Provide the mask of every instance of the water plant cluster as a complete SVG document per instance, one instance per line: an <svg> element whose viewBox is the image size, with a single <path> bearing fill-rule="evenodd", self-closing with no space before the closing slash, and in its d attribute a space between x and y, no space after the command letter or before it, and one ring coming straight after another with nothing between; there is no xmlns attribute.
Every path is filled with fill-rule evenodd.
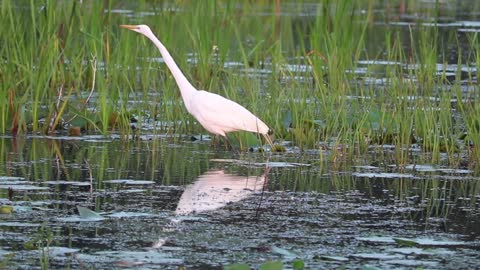
<svg viewBox="0 0 480 270"><path fill-rule="evenodd" d="M388 2L382 1L276 1L207 1L33 1L1 1L0 56L4 64L0 67L0 132L4 134L38 133L42 134L69 133L73 135L91 133L131 135L145 133L165 133L196 134L205 132L185 110L176 85L156 48L147 39L120 28L120 24L148 24L169 49L183 71L196 87L223 95L245 106L271 126L278 141L291 141L293 145L302 149L318 148L331 150L331 160L370 150L377 145L393 145L397 164L407 164L412 149L424 152L426 161L476 168L480 159L480 105L477 101L480 59L479 30L465 23L448 20L464 8L460 0L456 9L440 1L427 5L421 1ZM132 120L138 121L134 130L131 125Z"/></svg>

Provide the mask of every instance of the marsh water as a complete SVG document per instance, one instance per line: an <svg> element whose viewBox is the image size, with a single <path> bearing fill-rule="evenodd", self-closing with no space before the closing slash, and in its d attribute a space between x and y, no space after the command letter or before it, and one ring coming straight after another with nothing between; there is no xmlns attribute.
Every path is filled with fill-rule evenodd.
<svg viewBox="0 0 480 270"><path fill-rule="evenodd" d="M63 132L49 136L34 134L0 137L0 203L1 207L0 222L0 268L13 269L102 269L123 268L146 269L219 269L235 263L245 263L255 268L268 261L281 261L286 269L292 269L292 261L304 261L306 269L476 269L480 264L480 176L468 163L479 161L465 159L457 166L449 165L445 157L437 164L425 163L429 154L415 144L408 150L407 164L398 164L394 145L372 144L364 154L352 157L343 156L331 148L342 147L325 142L315 149L303 149L288 141L276 141L285 147L285 152L260 151L257 147L245 152L227 149L214 143L206 135L199 140L197 134L159 134L147 123L135 138L112 133L108 136L95 134L72 137ZM445 5L442 30L448 33L480 32L479 12L460 5ZM355 72L362 76L365 67L403 64L397 63L362 61ZM419 14L399 14L398 27L407 27ZM306 21L315 14L305 10L293 14L286 12L281 16L296 16ZM365 82L383 85L383 72L378 72L374 78L364 78ZM119 14L135 14L135 18L150 15L121 9L115 11ZM463 91L467 94L479 90L465 83ZM450 64L439 66L439 72L449 71ZM466 66L459 69L467 73L476 67ZM436 6L424 0L426 9ZM263 71L251 71L260 77ZM284 3L283 10L288 10L288 3ZM452 63L451 70L459 70Z"/></svg>
<svg viewBox="0 0 480 270"><path fill-rule="evenodd" d="M190 141L189 137L147 136L135 142L94 135L76 138L31 136L17 138L1 137L3 173L0 183L2 205L13 205L13 213L0 215L2 264L9 269L37 267L46 259L50 268L88 268L105 269L119 267L129 267L145 269L175 269L182 266L193 269L219 269L224 265L241 262L256 266L268 260L283 261L285 266L295 259L303 260L309 269L375 266L381 268L429 268L472 269L479 265L480 227L478 192L480 180L472 171L425 164L410 164L401 168L393 164L388 149L373 149L370 155L354 160L331 162L321 162L319 150L299 152L292 148L285 153L269 154L258 152L237 153L213 147L210 141ZM79 206L94 210L97 215L79 214Z"/></svg>

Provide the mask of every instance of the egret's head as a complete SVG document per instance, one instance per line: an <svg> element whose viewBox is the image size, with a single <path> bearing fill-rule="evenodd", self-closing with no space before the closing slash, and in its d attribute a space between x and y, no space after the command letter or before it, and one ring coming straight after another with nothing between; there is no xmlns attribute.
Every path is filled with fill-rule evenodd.
<svg viewBox="0 0 480 270"><path fill-rule="evenodd" d="M128 29L136 32L141 33L145 35L148 33L151 33L149 26L145 25L120 25L120 27Z"/></svg>

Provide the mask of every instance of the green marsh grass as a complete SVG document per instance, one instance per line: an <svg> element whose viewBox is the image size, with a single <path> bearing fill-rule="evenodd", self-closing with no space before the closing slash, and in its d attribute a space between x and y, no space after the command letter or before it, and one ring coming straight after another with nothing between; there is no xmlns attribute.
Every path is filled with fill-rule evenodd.
<svg viewBox="0 0 480 270"><path fill-rule="evenodd" d="M87 131L104 134L119 133L126 138L135 133L130 127L130 117L139 118L139 127L153 125L155 133L190 134L206 133L184 108L176 85L155 46L143 36L118 28L120 24L147 23L166 46L184 73L197 87L226 96L245 106L267 122L273 128L277 140L288 140L301 149L328 147L334 153L328 158L349 157L368 151L370 144L394 144L399 165L409 163L408 150L413 144L419 144L433 162L439 162L443 152L447 154L450 163L458 164L458 140L465 132L471 156L479 157L478 105L473 102L457 102L457 109L451 107L451 98L474 99L479 95L471 91L466 96L458 93L467 85L472 87L478 79L480 59L477 33L466 33L467 44L461 44L454 35L442 36L436 23L441 5L421 10L425 20L419 19L407 28L389 24L394 16L389 17L391 7L379 1L319 1L313 15L304 18L287 14L301 11L309 1L301 1L288 7L280 4L280 9L269 1L231 3L227 2L200 3L195 1L117 3L113 1L75 1L57 3L46 1L1 1L1 37L0 56L7 64L1 67L1 86L0 131L5 134L16 132L50 133L64 130L70 125L79 126ZM459 46L458 64L477 66L476 71L469 73L467 84L458 79L450 81L438 75L437 64L448 64L445 43ZM386 82L383 86L364 84L365 77L357 74L359 60L392 62L376 69L375 64L367 66L366 78L382 76ZM409 1L408 11L418 6L417 1ZM387 9L386 15L375 14L376 9ZM444 91L445 85L458 91L452 92ZM451 116L458 111L460 117L453 121ZM129 17L117 10L130 11ZM382 27L377 26L382 20L386 22Z"/></svg>

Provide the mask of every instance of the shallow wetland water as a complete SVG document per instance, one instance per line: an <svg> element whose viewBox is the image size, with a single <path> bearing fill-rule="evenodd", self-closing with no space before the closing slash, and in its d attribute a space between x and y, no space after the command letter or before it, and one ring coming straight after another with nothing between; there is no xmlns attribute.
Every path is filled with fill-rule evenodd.
<svg viewBox="0 0 480 270"><path fill-rule="evenodd" d="M254 152L240 154L213 148L208 140L191 142L187 138L161 137L128 142L99 136L86 136L81 138L57 137L1 138L4 177L0 177L1 205L13 205L13 213L0 215L2 264L11 270L40 267L42 260L47 260L50 269L74 268L101 269L128 267L143 269L177 269L180 265L192 269L220 269L224 265L241 262L254 266L270 260L282 260L287 267L295 259L304 260L308 269L357 268L372 266L381 268L474 269L479 263L480 208L477 194L479 179L473 172L432 165L410 165L400 168L388 162L388 151L384 151L383 161L379 157L376 149L370 155L358 161L321 162L319 151L301 152L289 147L287 152L268 156L264 153ZM96 212L79 214L79 207L86 207Z"/></svg>

